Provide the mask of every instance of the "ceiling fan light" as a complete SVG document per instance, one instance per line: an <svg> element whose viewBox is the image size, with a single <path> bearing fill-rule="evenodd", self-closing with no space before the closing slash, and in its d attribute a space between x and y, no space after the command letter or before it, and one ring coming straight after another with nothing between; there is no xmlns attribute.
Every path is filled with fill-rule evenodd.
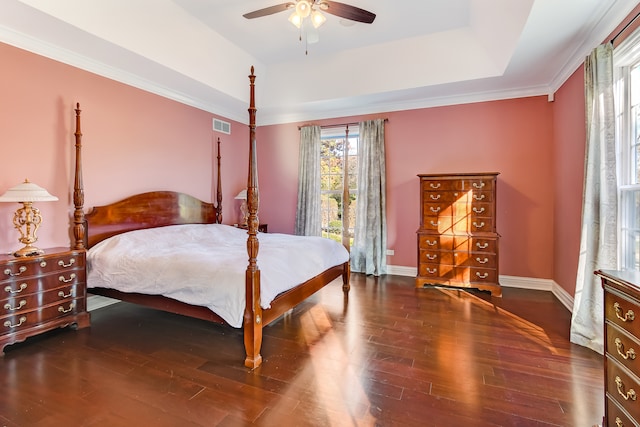
<svg viewBox="0 0 640 427"><path fill-rule="evenodd" d="M311 15L311 20L314 27L314 28L318 28L325 23L326 19L326 18L321 12L314 10L312 14Z"/></svg>
<svg viewBox="0 0 640 427"><path fill-rule="evenodd" d="M303 19L307 17L311 14L311 5L309 1L305 0L301 0L296 3L295 9L297 14Z"/></svg>
<svg viewBox="0 0 640 427"><path fill-rule="evenodd" d="M298 12L293 12L289 17L288 19L292 24L298 28L301 28L302 22L302 18L296 13Z"/></svg>

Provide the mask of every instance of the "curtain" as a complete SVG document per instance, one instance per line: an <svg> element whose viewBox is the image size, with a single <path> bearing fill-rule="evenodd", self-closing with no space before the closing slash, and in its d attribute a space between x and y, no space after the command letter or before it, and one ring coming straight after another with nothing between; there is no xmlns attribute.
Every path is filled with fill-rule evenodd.
<svg viewBox="0 0 640 427"><path fill-rule="evenodd" d="M617 269L617 194L614 95L613 82L613 47L609 42L596 48L585 61L585 90L587 131L581 238L579 260L570 335L571 342L590 348L603 354L603 292L600 279L593 274L596 269Z"/></svg>
<svg viewBox="0 0 640 427"><path fill-rule="evenodd" d="M321 152L321 130L320 126L303 126L300 131L299 167L298 168L298 194L296 216L294 234L298 235L321 236L320 174Z"/></svg>
<svg viewBox="0 0 640 427"><path fill-rule="evenodd" d="M358 183L354 241L351 250L351 270L377 276L386 273L386 185L384 119L378 119L361 122L359 128L358 167Z"/></svg>

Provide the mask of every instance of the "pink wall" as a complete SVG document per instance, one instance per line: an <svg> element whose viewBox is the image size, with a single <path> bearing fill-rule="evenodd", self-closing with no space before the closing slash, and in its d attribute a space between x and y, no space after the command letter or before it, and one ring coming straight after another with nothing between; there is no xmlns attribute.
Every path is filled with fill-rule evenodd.
<svg viewBox="0 0 640 427"><path fill-rule="evenodd" d="M554 105L554 140L553 151L555 180L554 211L555 224L553 230L554 266L553 279L570 294L574 295L579 253L585 154L586 129L585 125L584 84L584 69L581 65L556 93Z"/></svg>
<svg viewBox="0 0 640 427"><path fill-rule="evenodd" d="M388 247L396 251L388 260L391 265L416 267L416 234L419 218L418 173L500 172L498 187L498 231L501 235L500 274L551 279L553 272L553 192L554 187L552 105L544 96L501 101L397 112L384 114L389 120L386 126L387 173ZM258 135L260 149L261 221L269 223L269 231L292 232L295 218L298 156L298 123L260 127ZM358 121L363 117L351 117L342 119L318 121L318 125Z"/></svg>
<svg viewBox="0 0 640 427"><path fill-rule="evenodd" d="M214 141L219 135L222 139L224 164L222 169L225 201L223 212L226 219L235 218L233 196L246 185L246 168L248 127L232 121L232 136L212 132L212 114L113 81L0 43L0 57L2 61L0 84L0 153L3 165L0 177L0 193L27 178L59 197L60 201L37 204L45 218L38 234L40 247L69 245L68 229L73 207L72 200L74 150L74 108L76 101L81 103L83 122L85 206L89 207L114 201L136 192L164 189L188 192L204 200L212 201L212 171L214 160ZM18 234L10 221L18 205L3 203L0 207L0 251L6 252L18 247Z"/></svg>

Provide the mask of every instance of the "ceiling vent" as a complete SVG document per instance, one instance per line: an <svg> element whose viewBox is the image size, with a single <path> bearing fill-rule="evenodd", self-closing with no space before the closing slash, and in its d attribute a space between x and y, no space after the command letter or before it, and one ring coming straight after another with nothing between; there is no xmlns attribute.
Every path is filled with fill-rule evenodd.
<svg viewBox="0 0 640 427"><path fill-rule="evenodd" d="M213 130L226 134L231 134L230 123L217 119L213 118Z"/></svg>

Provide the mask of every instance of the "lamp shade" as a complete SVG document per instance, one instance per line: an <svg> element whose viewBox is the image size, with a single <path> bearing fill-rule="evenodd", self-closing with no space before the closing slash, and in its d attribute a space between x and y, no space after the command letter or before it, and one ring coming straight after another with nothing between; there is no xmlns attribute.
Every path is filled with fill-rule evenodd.
<svg viewBox="0 0 640 427"><path fill-rule="evenodd" d="M58 201L57 197L52 195L45 189L25 179L23 183L17 185L7 190L4 194L0 196L0 202L28 202L51 201Z"/></svg>
<svg viewBox="0 0 640 427"><path fill-rule="evenodd" d="M244 200L248 199L247 198L247 191L248 190L244 189L238 193L235 197L235 199Z"/></svg>

